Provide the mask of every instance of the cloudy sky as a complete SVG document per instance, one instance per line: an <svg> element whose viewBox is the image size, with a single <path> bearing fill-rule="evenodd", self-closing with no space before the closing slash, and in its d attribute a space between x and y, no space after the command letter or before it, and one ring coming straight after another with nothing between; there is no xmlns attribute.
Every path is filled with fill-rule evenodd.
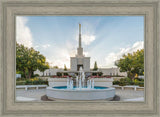
<svg viewBox="0 0 160 117"><path fill-rule="evenodd" d="M16 39L18 43L23 44L28 47L32 47L37 50L44 55L51 66L58 66L63 68L65 63L68 69L70 66L70 57L75 56L78 45L78 24L81 23L82 27L82 48L83 46L85 56L91 57L91 69L94 65L94 62L97 61L98 67L105 68L115 67L114 62L115 61L121 58L123 54L130 53L143 48L144 36L144 16L16 16Z"/></svg>

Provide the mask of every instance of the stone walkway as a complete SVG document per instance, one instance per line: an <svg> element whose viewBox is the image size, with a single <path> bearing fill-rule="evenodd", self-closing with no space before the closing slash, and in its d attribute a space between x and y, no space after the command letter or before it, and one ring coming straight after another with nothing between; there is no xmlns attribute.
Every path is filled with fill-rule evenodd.
<svg viewBox="0 0 160 117"><path fill-rule="evenodd" d="M36 100L37 101L41 101L41 96L46 95L46 89L38 89L40 90L31 89L26 91L23 89L16 89L16 98L20 101L29 101L29 98ZM139 91L129 90L125 89L127 90L116 89L116 95L120 96L120 101L133 101L131 100L136 101L143 101L144 93L144 91ZM25 99L27 99L28 97L28 100ZM20 99L22 100L19 100Z"/></svg>
<svg viewBox="0 0 160 117"><path fill-rule="evenodd" d="M116 89L116 95L120 96L120 101L125 101L129 99L131 99L135 100L140 98L144 97L144 91L139 91L129 90L125 89L127 90ZM137 101L138 101L139 100L137 100Z"/></svg>
<svg viewBox="0 0 160 117"><path fill-rule="evenodd" d="M16 97L20 97L29 98L36 99L37 101L41 101L41 96L46 95L46 89L37 89L39 90L33 89L27 90L27 91L23 89L16 89Z"/></svg>

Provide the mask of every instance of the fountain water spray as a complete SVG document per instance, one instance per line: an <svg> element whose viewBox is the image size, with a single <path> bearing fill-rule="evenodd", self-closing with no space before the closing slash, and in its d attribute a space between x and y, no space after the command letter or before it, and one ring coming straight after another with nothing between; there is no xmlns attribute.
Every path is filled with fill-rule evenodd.
<svg viewBox="0 0 160 117"><path fill-rule="evenodd" d="M78 87L78 76L76 76L76 87Z"/></svg>
<svg viewBox="0 0 160 117"><path fill-rule="evenodd" d="M73 80L68 77L67 80L67 89L73 89Z"/></svg>
<svg viewBox="0 0 160 117"><path fill-rule="evenodd" d="M94 80L91 80L91 79L87 81L87 88L90 89L94 89Z"/></svg>
<svg viewBox="0 0 160 117"><path fill-rule="evenodd" d="M85 88L85 73L82 68L83 67L80 67L79 76L80 77L76 76L76 88L79 89ZM68 77L67 80L67 89L73 89L73 80ZM94 89L94 80L91 80L91 79L87 81L87 88L90 89Z"/></svg>

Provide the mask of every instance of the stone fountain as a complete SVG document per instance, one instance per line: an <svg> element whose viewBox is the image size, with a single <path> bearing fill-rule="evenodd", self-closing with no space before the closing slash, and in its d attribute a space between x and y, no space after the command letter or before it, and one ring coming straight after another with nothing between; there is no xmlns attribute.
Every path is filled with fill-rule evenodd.
<svg viewBox="0 0 160 117"><path fill-rule="evenodd" d="M73 100L104 100L112 100L115 95L115 88L110 87L94 86L94 80L90 79L86 81L85 74L81 66L78 76L76 76L76 86L74 86L73 79L68 77L67 80L66 84L67 85L63 86L47 87L47 94L48 98L53 99Z"/></svg>

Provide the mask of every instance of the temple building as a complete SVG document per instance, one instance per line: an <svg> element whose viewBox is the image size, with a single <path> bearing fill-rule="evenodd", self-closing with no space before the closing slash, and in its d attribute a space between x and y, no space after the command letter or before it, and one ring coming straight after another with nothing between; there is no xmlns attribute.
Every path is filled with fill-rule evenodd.
<svg viewBox="0 0 160 117"><path fill-rule="evenodd" d="M81 68L82 66L84 73L85 71L85 75L88 76L92 75L92 73L96 73L100 72L104 74L103 75L115 76L116 75L123 76L127 76L127 73L125 72L120 72L119 68L100 68L96 71L93 71L90 67L90 57L85 57L85 55L83 53L82 41L81 34L81 24L79 24L79 37L78 42L77 55L76 53L75 57L70 57L70 70L69 68L66 72L62 67L61 69L51 68L44 71L44 74L37 69L38 70L34 71L34 74L38 74L40 76L48 76L57 75L57 73L61 73L63 75L67 73L68 74L72 76L74 76L74 75L79 73L80 66Z"/></svg>
<svg viewBox="0 0 160 117"><path fill-rule="evenodd" d="M84 53L83 55L83 50L81 40L82 42L81 35L81 24L79 24L79 45L77 49L77 55L74 57L70 57L70 70L73 71L79 71L79 68L82 67L85 72L90 71L90 57L85 57Z"/></svg>

